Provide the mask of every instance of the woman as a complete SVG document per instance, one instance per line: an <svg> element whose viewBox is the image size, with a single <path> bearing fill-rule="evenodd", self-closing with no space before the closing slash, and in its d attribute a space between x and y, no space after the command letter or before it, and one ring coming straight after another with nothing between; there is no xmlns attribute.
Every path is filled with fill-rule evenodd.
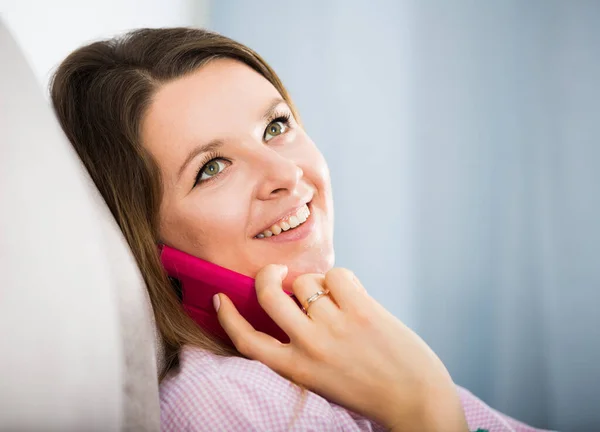
<svg viewBox="0 0 600 432"><path fill-rule="evenodd" d="M94 43L72 53L58 68L51 87L53 105L61 124L124 233L147 284L159 329L166 344L170 367L160 384L161 414L163 430L420 430L463 431L481 428L492 430L532 430L490 409L467 392L456 388L442 363L422 340L371 298L357 279L347 270L333 268L333 213L330 180L325 161L302 127L290 97L271 68L252 50L227 38L201 29L142 29L117 39ZM291 338L288 345L253 330L223 293L213 298L220 322L236 347L232 348L207 334L186 315L161 266L156 248L161 243L256 279L257 294L262 307ZM292 290L309 311L305 315L280 288Z"/></svg>

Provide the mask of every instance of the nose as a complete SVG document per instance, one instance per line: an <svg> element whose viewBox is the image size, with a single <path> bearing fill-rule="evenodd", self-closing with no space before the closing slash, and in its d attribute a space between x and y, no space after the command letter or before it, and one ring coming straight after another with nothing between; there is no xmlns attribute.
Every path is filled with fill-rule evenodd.
<svg viewBox="0 0 600 432"><path fill-rule="evenodd" d="M262 200L269 200L278 198L282 196L293 194L297 191L298 186L303 175L303 171L294 161L279 154L273 151L267 151L262 154L259 166L261 173L261 180L258 186L257 197Z"/></svg>

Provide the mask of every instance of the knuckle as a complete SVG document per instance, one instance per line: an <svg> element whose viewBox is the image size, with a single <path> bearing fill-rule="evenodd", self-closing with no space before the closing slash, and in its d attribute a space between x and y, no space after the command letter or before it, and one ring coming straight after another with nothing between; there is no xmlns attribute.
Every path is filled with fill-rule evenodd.
<svg viewBox="0 0 600 432"><path fill-rule="evenodd" d="M326 282L333 283L339 283L343 281L352 281L355 277L353 272L345 268L337 267L327 272L326 277Z"/></svg>
<svg viewBox="0 0 600 432"><path fill-rule="evenodd" d="M316 280L317 276L313 274L302 274L295 279L292 285L292 290L296 293L303 288L308 286Z"/></svg>
<svg viewBox="0 0 600 432"><path fill-rule="evenodd" d="M311 378L314 374L307 366L304 361L295 362L293 370L289 374L291 381L297 384L301 384L305 385L309 383Z"/></svg>
<svg viewBox="0 0 600 432"><path fill-rule="evenodd" d="M314 276L310 274L302 274L295 279L293 284L296 285L300 286L304 285L314 278Z"/></svg>
<svg viewBox="0 0 600 432"><path fill-rule="evenodd" d="M359 295L365 291L353 272L345 268L334 268L326 274L325 284L330 289L337 289L337 295L344 295L348 300L355 299L351 301L360 301L356 295L359 294Z"/></svg>
<svg viewBox="0 0 600 432"><path fill-rule="evenodd" d="M327 349L327 344L323 343L323 341L312 341L307 347L307 353L310 358L314 361L318 363L326 363L328 358Z"/></svg>
<svg viewBox="0 0 600 432"><path fill-rule="evenodd" d="M278 268L280 267L276 264L269 264L264 267L264 273L270 276L274 276L279 272Z"/></svg>
<svg viewBox="0 0 600 432"><path fill-rule="evenodd" d="M363 285L357 280L356 287L357 285L357 292L358 292L364 295L367 295L367 291Z"/></svg>
<svg viewBox="0 0 600 432"><path fill-rule="evenodd" d="M239 337L231 338L231 335L230 337L237 350L244 355L251 357L253 352L252 346L249 342L249 341L247 337Z"/></svg>
<svg viewBox="0 0 600 432"><path fill-rule="evenodd" d="M272 305L276 302L276 292L268 288L263 288L265 289L258 290L257 293L257 297L262 307Z"/></svg>
<svg viewBox="0 0 600 432"><path fill-rule="evenodd" d="M341 339L345 338L348 334L349 331L347 323L343 320L339 319L341 320L336 320L329 324L329 330L333 337L337 339Z"/></svg>
<svg viewBox="0 0 600 432"><path fill-rule="evenodd" d="M269 274L275 271L277 267L277 265L272 263L266 265L261 269L261 273L265 274L265 273Z"/></svg>
<svg viewBox="0 0 600 432"><path fill-rule="evenodd" d="M357 325L364 328L368 328L372 326L374 321L374 317L372 311L371 313L371 308L367 307L360 307L355 309L354 309L353 313L355 321L356 321Z"/></svg>
<svg viewBox="0 0 600 432"><path fill-rule="evenodd" d="M353 276L353 280L352 278L353 283L357 290L357 291L366 295L367 295L367 291L362 283L354 273Z"/></svg>
<svg viewBox="0 0 600 432"><path fill-rule="evenodd" d="M268 283L277 276L278 272L278 266L275 264L268 264L260 269L255 278L256 282L257 288L264 285Z"/></svg>

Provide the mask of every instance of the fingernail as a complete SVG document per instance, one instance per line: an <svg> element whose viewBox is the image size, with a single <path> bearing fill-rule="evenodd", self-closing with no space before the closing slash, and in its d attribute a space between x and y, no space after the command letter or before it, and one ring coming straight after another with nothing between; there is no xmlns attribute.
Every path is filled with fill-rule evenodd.
<svg viewBox="0 0 600 432"><path fill-rule="evenodd" d="M218 312L220 307L220 299L218 295L219 294L215 294L212 299L213 301L214 310Z"/></svg>

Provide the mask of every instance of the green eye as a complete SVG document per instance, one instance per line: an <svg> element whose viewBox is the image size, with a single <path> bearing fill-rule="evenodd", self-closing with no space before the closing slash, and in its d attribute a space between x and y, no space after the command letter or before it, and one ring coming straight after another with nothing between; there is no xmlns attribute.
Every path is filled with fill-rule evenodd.
<svg viewBox="0 0 600 432"><path fill-rule="evenodd" d="M200 172L198 177L197 182L200 182L208 179L218 174L224 170L226 166L223 160L219 159L213 159L204 165Z"/></svg>
<svg viewBox="0 0 600 432"><path fill-rule="evenodd" d="M218 161L215 160L210 162L204 167L203 173L204 173L209 176L212 176L218 173L220 168Z"/></svg>
<svg viewBox="0 0 600 432"><path fill-rule="evenodd" d="M265 140L268 141L273 138L284 133L287 129L287 127L285 123L281 121L273 121L268 125L266 130L265 133Z"/></svg>

